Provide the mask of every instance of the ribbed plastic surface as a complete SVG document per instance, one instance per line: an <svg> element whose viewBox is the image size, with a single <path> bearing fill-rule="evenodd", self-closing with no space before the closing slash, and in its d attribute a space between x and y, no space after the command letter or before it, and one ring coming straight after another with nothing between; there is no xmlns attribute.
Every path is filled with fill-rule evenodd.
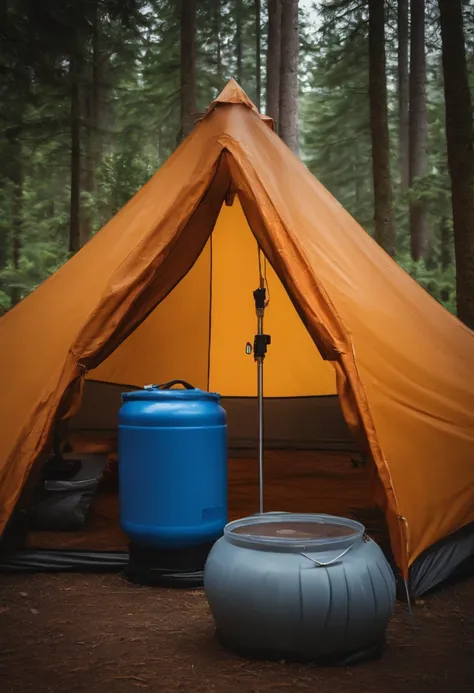
<svg viewBox="0 0 474 693"><path fill-rule="evenodd" d="M178 548L213 541L221 535L227 519L227 434L225 410L219 405L219 395L195 389L162 390L154 388L124 394L119 416L119 490L121 527L135 544L156 548Z"/></svg>
<svg viewBox="0 0 474 693"><path fill-rule="evenodd" d="M379 655L383 646L386 628L395 602L395 577L380 548L364 534L364 527L360 523L344 518L322 515L265 514L236 521L226 526L224 536L216 542L208 557L204 577L206 595L221 639L225 645L245 655L266 658L338 663L346 663Z"/></svg>

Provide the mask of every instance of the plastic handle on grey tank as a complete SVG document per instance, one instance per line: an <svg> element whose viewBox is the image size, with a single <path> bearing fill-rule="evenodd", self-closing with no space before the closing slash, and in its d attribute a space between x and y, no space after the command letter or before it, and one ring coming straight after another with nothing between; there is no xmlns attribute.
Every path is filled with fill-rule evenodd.
<svg viewBox="0 0 474 693"><path fill-rule="evenodd" d="M180 384L183 385L185 389L190 390L197 389L187 382L183 380L174 380L163 384L152 384L144 386L145 391L146 390L158 389L165 390L170 389L176 385Z"/></svg>
<svg viewBox="0 0 474 693"><path fill-rule="evenodd" d="M301 552L302 556L312 562L315 566L322 567L327 567L331 565L335 564L353 548L363 539L360 537L352 544L341 553L333 559L326 562L321 562L309 556L305 553Z"/></svg>

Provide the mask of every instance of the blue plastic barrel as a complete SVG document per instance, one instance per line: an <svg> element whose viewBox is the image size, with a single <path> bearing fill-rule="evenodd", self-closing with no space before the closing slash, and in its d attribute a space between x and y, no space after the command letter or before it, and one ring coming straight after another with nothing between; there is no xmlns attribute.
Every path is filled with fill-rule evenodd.
<svg viewBox="0 0 474 693"><path fill-rule="evenodd" d="M173 381L161 386L148 386L144 389L123 394L118 427L120 520L122 528L134 544L157 549L177 549L214 541L221 536L227 520L227 428L225 411L220 405L220 395L194 388L183 381ZM171 389L179 383L185 388Z"/></svg>

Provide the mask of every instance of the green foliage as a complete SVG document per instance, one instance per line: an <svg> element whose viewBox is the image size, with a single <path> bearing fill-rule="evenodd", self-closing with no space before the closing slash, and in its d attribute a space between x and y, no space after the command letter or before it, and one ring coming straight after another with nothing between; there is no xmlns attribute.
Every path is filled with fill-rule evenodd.
<svg viewBox="0 0 474 693"><path fill-rule="evenodd" d="M99 194L89 201L94 211L99 210L99 216L110 218L118 212L148 180L154 172L155 168L152 161L147 161L142 157L137 157L135 152L124 149L106 155L101 165L98 173L99 183Z"/></svg>
<svg viewBox="0 0 474 693"><path fill-rule="evenodd" d="M362 3L348 2L326 2L319 5L322 23L314 41L316 48L310 66L309 91L302 97L302 148L304 159L309 168L365 228L370 231L372 227L373 204L372 193L371 149L368 90L367 21L365 8L358 9Z"/></svg>
<svg viewBox="0 0 474 693"><path fill-rule="evenodd" d="M113 151L119 143L111 144L111 131L116 125L114 103L117 91L134 73L139 29L142 25L140 11L142 0L74 0L66 3L55 0L45 0L40 3L20 0L5 0L0 11L0 36L2 43L0 86L0 286L2 307L23 298L68 259L71 137L70 62L73 56L80 60L81 69L80 96L83 101L81 120L83 176L90 166L87 138L91 131L87 118L86 102L90 99L95 25L99 22L101 57L107 68L101 76L101 90L108 93L103 106L104 133L100 133L104 145L101 159L110 147ZM93 233L100 225L99 204L83 184L83 214L94 219Z"/></svg>
<svg viewBox="0 0 474 693"><path fill-rule="evenodd" d="M82 219L88 234L97 232L135 193L176 148L180 122L180 14L177 0L43 0L5 0L0 10L0 222L0 312L31 291L68 259L71 149L69 61L74 50L81 59L81 197ZM368 232L372 232L373 192L368 92L367 7L365 0L316 0L311 14L300 8L300 110L301 156L309 168ZM455 285L449 178L447 169L444 106L437 1L428 0L427 42L429 139L427 175L416 182L409 195L400 190L397 156L398 121L396 69L397 65L396 1L387 2L386 40L391 148L399 263L450 311L455 309ZM237 77L236 25L236 0L200 0L197 4L197 112L202 112L230 77ZM256 29L254 0L241 0L242 87L256 100ZM426 200L431 237L430 254L425 263L415 264L409 258L408 204L413 197ZM474 0L465 2L467 55L470 67L474 68ZM265 82L266 2L262 2L261 33L262 86ZM91 123L88 108L95 86L99 92L99 123ZM20 223L15 225L15 195L21 186ZM101 67L98 82L93 79L97 64ZM14 257L15 242L19 249L19 262ZM95 28L98 21L98 62Z"/></svg>
<svg viewBox="0 0 474 693"><path fill-rule="evenodd" d="M308 88L302 96L302 150L304 159L309 168L368 232L372 232L373 194L368 87L368 53L366 3L355 0L321 0L317 5L321 23L314 41L315 48L307 61L309 76L307 80ZM418 282L449 310L455 311L455 275L450 200L450 184L447 165L443 84L442 79L441 52L436 3L429 2L427 28L428 170L426 176L415 181L409 194L401 190L398 166L397 22L396 3L387 3L386 45L391 162L398 247L397 260ZM430 253L425 263L415 264L410 259L409 214L410 200L423 199L427 206L430 235Z"/></svg>
<svg viewBox="0 0 474 693"><path fill-rule="evenodd" d="M69 61L74 54L81 63L80 97L82 102L81 123L81 166L83 176L81 198L81 224L87 224L87 235L98 231L154 173L176 148L180 121L180 12L177 0L72 0L67 3L49 0L40 3L6 0L0 30L6 49L0 58L0 188L0 290L11 299L25 296L67 258L69 223L71 149L70 113L71 107ZM236 76L236 0L203 0L197 3L197 58L198 110L202 112L231 76ZM251 0L241 0L242 85L255 99L255 3ZM21 206L21 226L16 231L20 255L19 263L13 259L13 198L18 185L22 185ZM89 103L93 97L94 81L99 92L100 124L90 123Z"/></svg>
<svg viewBox="0 0 474 693"><path fill-rule="evenodd" d="M436 265L430 268L424 261L414 262L409 253L401 254L397 259L399 264L432 296L448 310L454 314L456 310L455 277L455 270L452 264L445 268L440 265Z"/></svg>
<svg viewBox="0 0 474 693"><path fill-rule="evenodd" d="M40 285L45 279L56 271L68 259L68 255L60 244L37 242L26 247L22 254L18 268L14 268L10 263L0 271L0 285L11 291L11 289L18 289L21 298L23 298Z"/></svg>

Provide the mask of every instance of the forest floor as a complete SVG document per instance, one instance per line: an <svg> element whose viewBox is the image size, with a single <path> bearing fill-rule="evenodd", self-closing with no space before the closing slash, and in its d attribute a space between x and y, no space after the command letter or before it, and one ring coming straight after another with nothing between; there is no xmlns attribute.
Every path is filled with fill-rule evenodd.
<svg viewBox="0 0 474 693"><path fill-rule="evenodd" d="M389 628L386 651L381 659L349 668L319 668L310 666L248 662L225 651L214 636L214 626L203 591L179 591L133 586L119 575L0 575L0 693L128 693L141 689L155 693L293 693L399 693L458 693L474 691L474 576L431 594L414 606L415 630L411 626L406 604L397 603ZM268 452L265 494L268 509L307 512L326 512L361 518L371 535L382 544L387 543L386 530L371 505L368 469L353 467L347 454ZM83 533L32 533L30 545L71 548L103 548L126 549L126 539L119 530L116 490L112 472L96 504L95 516ZM241 517L254 512L258 491L255 459L232 459L229 464L229 518Z"/></svg>
<svg viewBox="0 0 474 693"><path fill-rule="evenodd" d="M193 693L269 693L298 691L316 693L382 693L431 691L435 693L460 693L474 690L474 578L466 579L426 597L414 606L415 630L410 624L406 604L397 604L388 631L387 649L381 659L349 668L320 668L311 666L252 662L241 659L225 651L214 637L213 622L202 590L186 592L133 586L118 575L20 575L0 576L0 689L2 693L42 693L51 692L126 693L140 689L163 693L182 691Z"/></svg>

